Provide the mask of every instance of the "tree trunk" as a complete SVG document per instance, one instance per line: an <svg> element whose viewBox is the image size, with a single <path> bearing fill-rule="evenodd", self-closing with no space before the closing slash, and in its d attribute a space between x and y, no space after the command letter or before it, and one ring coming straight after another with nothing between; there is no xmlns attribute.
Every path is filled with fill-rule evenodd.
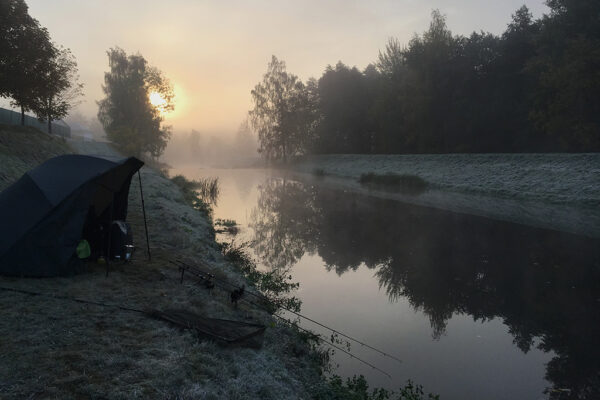
<svg viewBox="0 0 600 400"><path fill-rule="evenodd" d="M52 134L52 120L50 115L49 114L47 119L48 123L48 134Z"/></svg>
<svg viewBox="0 0 600 400"><path fill-rule="evenodd" d="M25 106L21 105L21 126L25 126L25 112L24 107Z"/></svg>

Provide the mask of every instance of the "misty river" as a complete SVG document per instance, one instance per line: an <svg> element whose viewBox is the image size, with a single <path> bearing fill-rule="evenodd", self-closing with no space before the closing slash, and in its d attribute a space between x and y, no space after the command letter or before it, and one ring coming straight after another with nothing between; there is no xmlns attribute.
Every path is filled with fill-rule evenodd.
<svg viewBox="0 0 600 400"><path fill-rule="evenodd" d="M401 364L354 343L351 352L390 373L392 379L337 351L332 360L340 366L332 372L345 377L363 373L371 386L396 389L409 379L424 386L425 391L440 394L442 399L513 399L564 398L581 393L595 393L599 385L600 359L600 241L596 239L398 202L335 188L322 178L261 169L204 169L189 166L171 171L191 178L218 177L221 191L213 218L234 219L242 229L235 239L237 243L249 241L261 268L287 269L301 288L292 294L303 300L301 313L401 358ZM303 320L301 326L329 337L331 333ZM231 237L221 236L220 241L230 241Z"/></svg>

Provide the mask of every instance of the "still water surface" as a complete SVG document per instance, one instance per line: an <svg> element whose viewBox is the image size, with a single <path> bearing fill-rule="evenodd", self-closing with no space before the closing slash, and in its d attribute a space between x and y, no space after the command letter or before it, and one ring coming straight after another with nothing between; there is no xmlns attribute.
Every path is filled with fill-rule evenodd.
<svg viewBox="0 0 600 400"><path fill-rule="evenodd" d="M191 178L219 176L221 192L214 218L235 219L242 229L235 241L251 241L253 251L262 268L287 269L301 288L294 294L302 300L302 313L403 359L401 364L353 343L352 352L391 374L392 380L340 352L332 360L339 365L335 373L344 376L364 374L371 385L395 389L409 379L423 385L426 391L440 394L442 399L489 399L600 398L600 241L574 235L402 203L333 188L325 179L257 169L206 169L187 167L174 170ZM328 332L303 320L302 326L329 336Z"/></svg>

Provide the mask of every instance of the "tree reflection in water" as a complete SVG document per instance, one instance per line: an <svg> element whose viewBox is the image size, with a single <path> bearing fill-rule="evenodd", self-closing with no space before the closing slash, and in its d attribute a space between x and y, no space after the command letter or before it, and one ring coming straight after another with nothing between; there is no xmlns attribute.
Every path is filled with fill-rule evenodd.
<svg viewBox="0 0 600 400"><path fill-rule="evenodd" d="M480 322L500 317L513 336L515 345L526 354L534 345L546 352L554 351L555 357L546 365L546 378L553 384L548 393L550 398L600 399L600 241L574 235L380 199L304 184L296 180L271 179L261 186L258 204L252 215L251 225L255 232L255 251L269 268L287 271L306 253L316 253L326 262L326 267L340 275L363 264L374 270L380 286L393 302L400 297L407 298L412 306L426 314L430 318L434 339L444 334L448 320L455 314L465 314Z"/></svg>

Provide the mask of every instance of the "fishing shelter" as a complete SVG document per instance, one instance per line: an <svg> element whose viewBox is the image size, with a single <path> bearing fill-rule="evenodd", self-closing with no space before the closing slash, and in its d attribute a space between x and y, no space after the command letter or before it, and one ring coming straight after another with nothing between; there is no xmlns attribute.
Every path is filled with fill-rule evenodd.
<svg viewBox="0 0 600 400"><path fill-rule="evenodd" d="M27 173L0 194L0 275L40 277L69 275L77 272L78 265L75 255L76 248L87 232L92 232L99 227L110 227L112 220L126 220L130 183L134 174L143 166L143 162L133 157L113 160L85 155L64 155L50 159ZM105 246L103 235L95 235L90 244L92 248Z"/></svg>

